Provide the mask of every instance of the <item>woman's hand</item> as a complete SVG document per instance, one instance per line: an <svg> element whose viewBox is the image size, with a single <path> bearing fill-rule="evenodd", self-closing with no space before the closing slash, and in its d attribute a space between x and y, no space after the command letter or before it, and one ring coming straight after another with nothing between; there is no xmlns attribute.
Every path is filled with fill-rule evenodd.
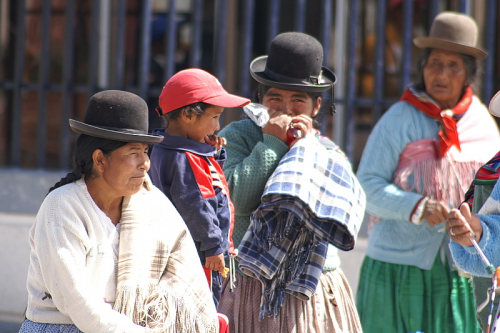
<svg viewBox="0 0 500 333"><path fill-rule="evenodd" d="M209 144L209 145L213 146L218 150L220 150L224 144L225 145L227 143L226 139L223 137L219 137L214 134L205 137L205 143Z"/></svg>
<svg viewBox="0 0 500 333"><path fill-rule="evenodd" d="M441 223L447 220L449 212L447 205L440 201L431 199L427 201L425 206L424 213L422 217L423 220L427 221L428 225L432 227Z"/></svg>
<svg viewBox="0 0 500 333"><path fill-rule="evenodd" d="M268 111L270 118L266 125L262 129L263 133L275 136L286 144L288 144L287 139L287 134L286 134L292 120L290 116L282 112L272 109Z"/></svg>
<svg viewBox="0 0 500 333"><path fill-rule="evenodd" d="M475 239L478 241L481 239L482 233L482 227L479 218L475 214L471 213L468 203L464 203L460 206L460 210L456 209L451 210L448 216L448 220L446 224L446 227L452 241L463 246L472 246L472 242L470 240L471 237L473 237L470 231L469 226L473 230L476 235Z"/></svg>
<svg viewBox="0 0 500 333"><path fill-rule="evenodd" d="M209 269L214 271L218 271L219 273L223 274L225 266L224 257L223 253L214 256L206 257L205 263L205 267Z"/></svg>
<svg viewBox="0 0 500 333"><path fill-rule="evenodd" d="M306 115L303 114L293 117L290 124L290 128L293 128L299 135L296 137L291 139L291 141L289 137L288 143L289 147L292 147L297 141L311 132L312 132L313 128L313 119L310 117Z"/></svg>

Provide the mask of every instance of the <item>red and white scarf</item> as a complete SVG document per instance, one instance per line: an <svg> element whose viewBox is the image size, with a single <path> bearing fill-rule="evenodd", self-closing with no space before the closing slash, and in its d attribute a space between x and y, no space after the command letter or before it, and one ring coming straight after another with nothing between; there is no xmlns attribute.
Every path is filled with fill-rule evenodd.
<svg viewBox="0 0 500 333"><path fill-rule="evenodd" d="M404 90L401 100L409 104L414 106L420 111L439 122L441 128L438 133L439 138L438 143L438 157L444 157L449 149L454 145L459 151L461 150L457 127L457 121L469 108L472 102L473 96L473 92L471 86L467 87L460 101L451 109L442 109L425 91L419 90L417 85L412 85Z"/></svg>

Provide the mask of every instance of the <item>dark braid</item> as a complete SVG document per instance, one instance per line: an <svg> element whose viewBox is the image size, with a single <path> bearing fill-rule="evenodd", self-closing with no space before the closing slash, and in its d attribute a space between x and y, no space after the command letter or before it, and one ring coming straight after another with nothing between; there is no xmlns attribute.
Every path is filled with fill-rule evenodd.
<svg viewBox="0 0 500 333"><path fill-rule="evenodd" d="M117 141L94 137L82 134L78 137L75 148L74 161L74 169L53 186L50 188L49 193L55 189L64 185L77 181L83 176L91 176L94 174L93 165L93 159L92 157L93 153L96 149L100 149L105 156L109 156L113 151L127 144L127 142L123 142Z"/></svg>

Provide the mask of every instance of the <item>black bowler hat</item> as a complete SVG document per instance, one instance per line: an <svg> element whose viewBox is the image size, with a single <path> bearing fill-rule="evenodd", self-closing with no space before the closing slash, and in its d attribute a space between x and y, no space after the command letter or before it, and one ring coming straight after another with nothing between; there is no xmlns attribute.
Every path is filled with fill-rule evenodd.
<svg viewBox="0 0 500 333"><path fill-rule="evenodd" d="M148 108L146 102L140 97L132 93L118 90L107 90L95 94L90 99L83 122L78 121L71 119L69 121L71 129L75 132L95 137L124 142L134 142L150 144L160 143L163 139L163 136L154 135L148 134Z"/></svg>
<svg viewBox="0 0 500 333"><path fill-rule="evenodd" d="M260 83L272 87L285 90L309 92L321 92L326 90L332 88L336 80L335 74L327 68L322 66L323 58L323 48L320 42L312 36L303 33L295 32L286 32L275 37L271 43L267 56L261 56L253 60L250 65L250 71L253 78Z"/></svg>

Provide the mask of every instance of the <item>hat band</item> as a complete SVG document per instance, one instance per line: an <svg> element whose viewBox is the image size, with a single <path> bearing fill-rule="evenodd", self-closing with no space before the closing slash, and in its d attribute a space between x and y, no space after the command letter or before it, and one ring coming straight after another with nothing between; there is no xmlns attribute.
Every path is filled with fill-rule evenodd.
<svg viewBox="0 0 500 333"><path fill-rule="evenodd" d="M311 84L315 85L319 83L318 80L318 76L311 76L310 75L309 80L305 80L293 78L279 74L276 73L270 70L266 67L264 70L264 74L275 81L284 83L301 84Z"/></svg>
<svg viewBox="0 0 500 333"><path fill-rule="evenodd" d="M145 131L137 130L136 129L120 128L104 126L95 126L103 129L106 129L119 132L130 134L142 134L146 133ZM94 126L96 125L92 125Z"/></svg>

